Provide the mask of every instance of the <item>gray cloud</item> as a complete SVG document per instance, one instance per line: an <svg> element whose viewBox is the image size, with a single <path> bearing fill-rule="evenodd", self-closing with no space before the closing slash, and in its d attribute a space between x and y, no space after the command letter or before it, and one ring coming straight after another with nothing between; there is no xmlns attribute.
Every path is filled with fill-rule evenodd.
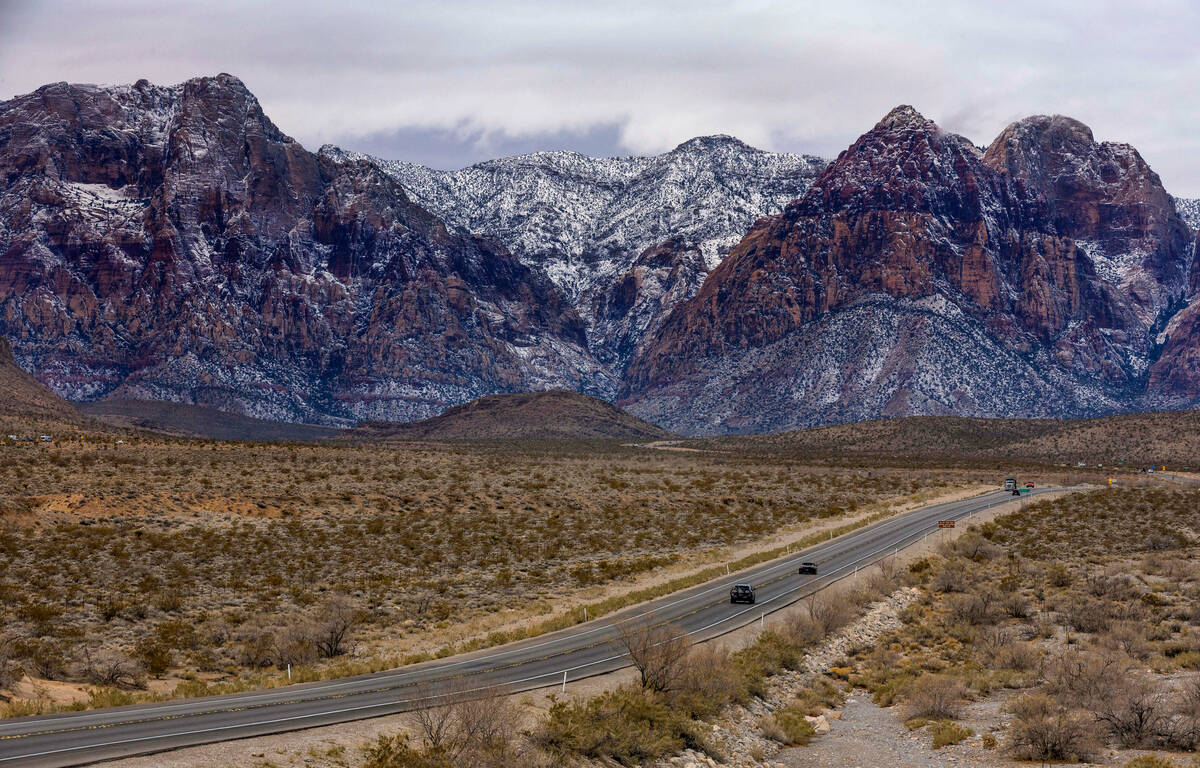
<svg viewBox="0 0 1200 768"><path fill-rule="evenodd" d="M1066 113L1091 125L1098 139L1126 141L1138 147L1175 194L1200 197L1200 99L1199 5L1189 0L1136 3L1090 0L990 2L851 0L836 3L711 0L684 2L484 2L480 0L380 3L353 0L336 4L56 0L34 2L0 1L0 98L31 90L48 81L131 82L143 76L163 84L227 70L243 78L279 126L311 147L325 142L445 167L534 148L572 148L596 154L661 152L694 135L723 131L765 148L835 155L897 103L910 103L946 127L985 145L1012 119L1035 113Z"/></svg>

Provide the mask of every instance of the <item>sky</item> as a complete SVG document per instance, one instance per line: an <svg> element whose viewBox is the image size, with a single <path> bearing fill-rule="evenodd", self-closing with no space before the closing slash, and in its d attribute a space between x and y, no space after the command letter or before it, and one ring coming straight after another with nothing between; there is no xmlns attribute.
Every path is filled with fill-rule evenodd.
<svg viewBox="0 0 1200 768"><path fill-rule="evenodd" d="M652 154L665 151L694 136L725 132L764 149L835 156L897 104L909 103L942 126L985 146L1011 121L1033 114L1066 114L1089 124L1097 139L1128 142L1138 148L1175 196L1200 198L1200 3L1196 0L954 2L950 0L844 0L825 2L748 0L603 2L472 0L312 3L150 2L87 0L0 0L0 100L31 91L48 82L127 83L143 78L163 85L224 71L241 77L279 127L313 149L325 144L451 169L496 156L567 148L594 155Z"/></svg>

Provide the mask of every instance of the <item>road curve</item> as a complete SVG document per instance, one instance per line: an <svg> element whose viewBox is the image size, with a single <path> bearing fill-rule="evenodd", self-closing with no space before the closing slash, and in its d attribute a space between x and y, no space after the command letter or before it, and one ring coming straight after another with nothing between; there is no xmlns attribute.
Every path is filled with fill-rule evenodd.
<svg viewBox="0 0 1200 768"><path fill-rule="evenodd" d="M617 643L615 624L634 619L673 624L697 641L709 640L755 621L916 542L937 529L938 520L958 520L1013 499L1010 493L998 491L969 499L932 505L882 521L809 549L560 632L470 654L364 676L263 691L0 721L0 768L76 766L197 745L329 725L413 710L437 697L439 690L487 690L500 686L509 693L540 688L614 671L629 664ZM729 604L728 589L733 582L755 584L757 605ZM798 563L807 559L821 563L819 576L798 575ZM1058 489L1037 489L1036 494Z"/></svg>

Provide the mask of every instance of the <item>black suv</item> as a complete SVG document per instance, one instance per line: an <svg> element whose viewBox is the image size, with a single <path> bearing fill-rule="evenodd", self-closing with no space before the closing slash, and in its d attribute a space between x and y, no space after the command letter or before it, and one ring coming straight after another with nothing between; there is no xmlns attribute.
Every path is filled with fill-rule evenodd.
<svg viewBox="0 0 1200 768"><path fill-rule="evenodd" d="M748 584L737 584L730 591L730 603L736 603L743 602L751 604L755 604L755 590L753 586Z"/></svg>
<svg viewBox="0 0 1200 768"><path fill-rule="evenodd" d="M818 572L818 564L813 562L801 562L798 572L800 574L809 574L816 575Z"/></svg>

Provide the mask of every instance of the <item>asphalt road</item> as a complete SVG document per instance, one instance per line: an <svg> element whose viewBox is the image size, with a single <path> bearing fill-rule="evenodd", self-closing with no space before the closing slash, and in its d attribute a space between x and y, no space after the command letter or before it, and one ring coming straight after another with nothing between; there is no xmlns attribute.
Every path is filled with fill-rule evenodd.
<svg viewBox="0 0 1200 768"><path fill-rule="evenodd" d="M792 555L561 632L466 655L365 676L257 692L0 721L0 768L73 766L197 745L316 727L404 712L429 703L441 689L488 691L496 686L515 692L556 685L621 669L630 663L617 642L616 623L634 620L673 624L697 642L725 634L795 602L830 583L845 578L938 530L938 520L957 520L1013 499L1010 493L996 492L970 499L930 506L886 520ZM756 605L729 604L728 589L734 583L753 583L758 591ZM821 563L819 576L798 575L798 563L809 560Z"/></svg>

